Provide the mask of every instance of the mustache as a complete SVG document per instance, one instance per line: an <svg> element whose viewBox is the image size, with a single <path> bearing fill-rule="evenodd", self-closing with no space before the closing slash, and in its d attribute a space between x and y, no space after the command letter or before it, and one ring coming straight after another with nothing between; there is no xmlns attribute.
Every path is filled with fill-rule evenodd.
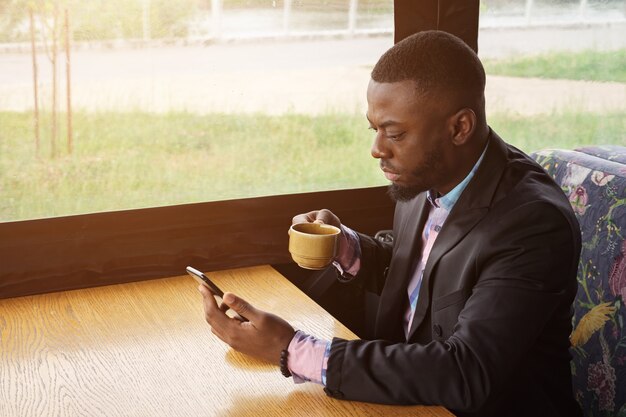
<svg viewBox="0 0 626 417"><path fill-rule="evenodd" d="M381 170L389 171L390 172L394 173L398 173L398 170L392 165L385 161L381 160L379 164Z"/></svg>

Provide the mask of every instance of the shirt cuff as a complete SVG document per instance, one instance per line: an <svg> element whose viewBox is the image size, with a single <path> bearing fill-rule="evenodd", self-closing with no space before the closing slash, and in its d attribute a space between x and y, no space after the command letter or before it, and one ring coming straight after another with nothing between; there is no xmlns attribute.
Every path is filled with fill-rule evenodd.
<svg viewBox="0 0 626 417"><path fill-rule="evenodd" d="M341 232L339 243L339 252L333 263L344 279L349 280L356 276L359 271L360 267L361 250L359 237L357 233L351 229L341 224Z"/></svg>
<svg viewBox="0 0 626 417"><path fill-rule="evenodd" d="M322 340L298 330L292 339L288 347L288 367L293 377L294 383L298 384L310 381L319 384L325 385L327 364L330 353L331 341Z"/></svg>

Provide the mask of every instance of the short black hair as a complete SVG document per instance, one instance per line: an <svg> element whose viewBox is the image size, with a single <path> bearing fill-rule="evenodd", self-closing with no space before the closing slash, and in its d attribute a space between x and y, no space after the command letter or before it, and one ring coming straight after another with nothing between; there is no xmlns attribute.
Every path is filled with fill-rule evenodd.
<svg viewBox="0 0 626 417"><path fill-rule="evenodd" d="M484 106L485 72L483 66L475 52L459 38L444 31L431 30L416 33L400 41L382 55L371 73L371 78L375 81L381 83L390 83L411 80L415 81L418 94L441 93L449 93L469 99L473 102L478 99Z"/></svg>

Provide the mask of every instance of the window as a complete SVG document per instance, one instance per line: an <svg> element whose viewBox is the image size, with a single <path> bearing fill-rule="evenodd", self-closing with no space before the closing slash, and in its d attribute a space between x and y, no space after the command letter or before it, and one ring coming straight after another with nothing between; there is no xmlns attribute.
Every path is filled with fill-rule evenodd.
<svg viewBox="0 0 626 417"><path fill-rule="evenodd" d="M365 92L372 65L393 42L393 2L389 0L274 1L232 0L186 0L175 2L160 0L100 1L0 2L0 124L0 218L2 222L95 212L323 190L373 186L387 183L368 153L372 134L367 130ZM489 122L503 138L528 152L547 147L571 148L585 144L624 144L626 43L625 1L485 0L481 4L479 52L488 72L487 105ZM66 61L66 36L69 40L69 65ZM33 58L31 40L37 52Z"/></svg>
<svg viewBox="0 0 626 417"><path fill-rule="evenodd" d="M626 100L626 1L571 0L486 0L481 3L479 42L479 55L484 62L487 74L487 112L490 125L505 139L528 153L543 148L558 148L571 149L587 145L612 144L626 146Z"/></svg>
<svg viewBox="0 0 626 417"><path fill-rule="evenodd" d="M372 64L392 43L392 3L388 1L325 1L196 1L121 1L70 2L66 12L63 2L35 2L32 10L23 2L8 3L2 12L0 100L0 221L8 221L104 211L383 184L383 180L369 154L369 136L364 115L365 90ZM70 81L71 113L67 112L67 77ZM70 39L69 64L66 68L66 30ZM31 52L31 37L35 44L36 80Z"/></svg>

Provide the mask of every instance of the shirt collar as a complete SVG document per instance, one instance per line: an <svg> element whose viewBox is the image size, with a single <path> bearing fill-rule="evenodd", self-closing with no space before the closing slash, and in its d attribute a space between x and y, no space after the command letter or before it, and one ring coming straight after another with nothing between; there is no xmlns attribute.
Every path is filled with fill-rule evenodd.
<svg viewBox="0 0 626 417"><path fill-rule="evenodd" d="M486 145L480 157L466 177L449 192L445 195L441 196L432 189L427 192L427 199L435 208L441 207L450 212L454 206L470 181L473 177L476 171L480 165L486 152Z"/></svg>

